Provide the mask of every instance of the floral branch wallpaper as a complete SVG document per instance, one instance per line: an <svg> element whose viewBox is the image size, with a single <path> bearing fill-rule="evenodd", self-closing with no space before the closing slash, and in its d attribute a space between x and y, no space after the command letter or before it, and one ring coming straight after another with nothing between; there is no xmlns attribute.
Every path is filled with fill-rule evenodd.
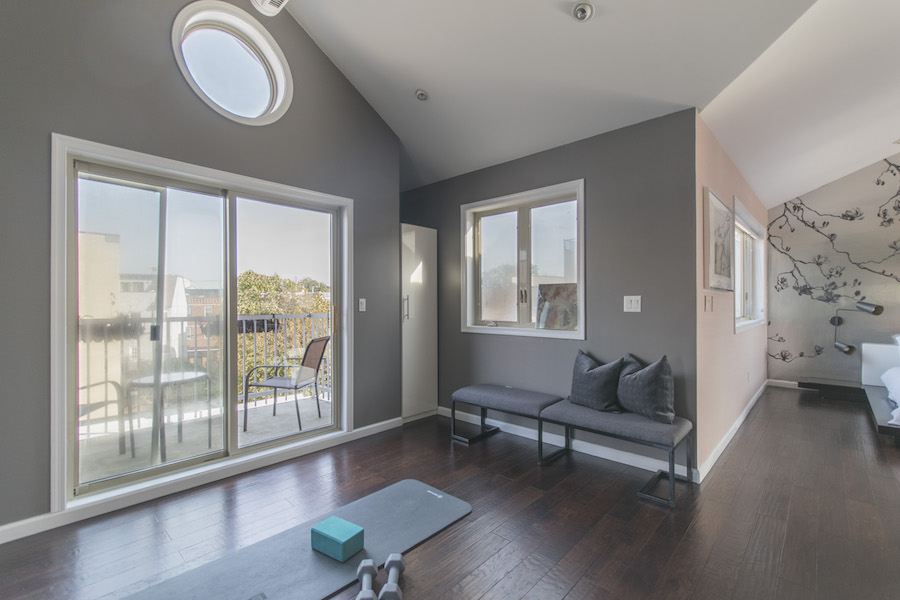
<svg viewBox="0 0 900 600"><path fill-rule="evenodd" d="M860 345L864 342L893 343L891 336L900 332L900 158L898 154L770 210L768 230L769 278L768 334L769 378L795 381L812 377L856 381L860 378ZM865 301L884 306L884 314L877 316L854 310L857 301ZM856 354L846 355L833 348L834 339L857 347ZM844 323L836 328L829 322L838 309L851 309L839 313Z"/></svg>

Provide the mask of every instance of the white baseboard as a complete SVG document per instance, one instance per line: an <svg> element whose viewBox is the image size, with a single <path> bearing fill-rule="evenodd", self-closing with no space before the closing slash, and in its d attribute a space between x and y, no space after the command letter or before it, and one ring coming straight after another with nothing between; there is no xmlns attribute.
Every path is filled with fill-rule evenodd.
<svg viewBox="0 0 900 600"><path fill-rule="evenodd" d="M777 380L766 380L754 395L728 431L723 437L710 456L703 464L698 466L699 481L701 481L710 471L742 425L750 412L764 392L767 386L772 385L778 387L796 387L796 383L792 386L788 385L777 385L780 383L788 384L792 382L781 382Z"/></svg>
<svg viewBox="0 0 900 600"><path fill-rule="evenodd" d="M164 476L153 480L98 493L69 501L64 510L48 513L0 526L0 544L100 515L164 496L295 458L398 427L404 423L403 419L395 418L348 432L340 431L285 446L239 455Z"/></svg>
<svg viewBox="0 0 900 600"><path fill-rule="evenodd" d="M574 439L571 444L571 450L654 472L658 470L668 471L668 460L657 459L585 441ZM498 426L500 430L526 439L537 440L537 429L509 423L488 418L485 422L492 426ZM565 444L564 436L560 434L548 433L545 428L543 437L545 443L561 447ZM480 424L480 415L464 412L457 410L456 415L457 421ZM449 408L439 407L438 414L449 418L451 412ZM696 468L692 474L692 480L699 483ZM676 464L676 472L683 472L683 466Z"/></svg>
<svg viewBox="0 0 900 600"><path fill-rule="evenodd" d="M783 380L776 380L770 379L766 381L766 385L775 387L790 388L795 389L799 387L798 382Z"/></svg>
<svg viewBox="0 0 900 600"><path fill-rule="evenodd" d="M404 424L412 422L429 417L436 415L438 413L437 409L432 409L415 415L404 417L402 419Z"/></svg>

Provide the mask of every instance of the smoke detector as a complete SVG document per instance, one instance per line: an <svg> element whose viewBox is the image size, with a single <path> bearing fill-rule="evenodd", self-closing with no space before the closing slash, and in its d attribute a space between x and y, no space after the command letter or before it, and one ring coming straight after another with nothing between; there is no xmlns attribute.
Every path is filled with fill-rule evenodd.
<svg viewBox="0 0 900 600"><path fill-rule="evenodd" d="M253 6L261 13L267 16L274 16L279 13L284 6L289 0L252 0Z"/></svg>
<svg viewBox="0 0 900 600"><path fill-rule="evenodd" d="M572 13L575 19L580 22L585 22L591 19L593 15L594 9L590 3L584 2L580 2L574 5Z"/></svg>

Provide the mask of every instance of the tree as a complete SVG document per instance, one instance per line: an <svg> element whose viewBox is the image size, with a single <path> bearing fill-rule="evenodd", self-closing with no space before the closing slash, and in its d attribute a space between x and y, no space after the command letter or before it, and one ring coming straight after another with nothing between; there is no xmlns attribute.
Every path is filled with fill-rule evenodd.
<svg viewBox="0 0 900 600"><path fill-rule="evenodd" d="M238 372L243 373L254 364L282 364L284 357L295 352L312 337L324 333L318 327L330 328L331 304L329 285L307 277L297 281L283 278L278 275L264 275L248 270L238 276L238 315L258 315L263 318L239 321L239 326L247 327L245 332L239 328L241 349L238 353ZM326 315L324 319L310 317L275 320L270 315L310 315ZM258 381L273 373L261 369L254 374L254 380ZM238 383L240 398L243 398L243 378ZM244 365L245 355L250 365Z"/></svg>
<svg viewBox="0 0 900 600"><path fill-rule="evenodd" d="M298 281L283 278L278 275L264 275L248 270L238 276L238 315L304 314L309 313L315 314L330 312L330 290L327 285L307 277Z"/></svg>

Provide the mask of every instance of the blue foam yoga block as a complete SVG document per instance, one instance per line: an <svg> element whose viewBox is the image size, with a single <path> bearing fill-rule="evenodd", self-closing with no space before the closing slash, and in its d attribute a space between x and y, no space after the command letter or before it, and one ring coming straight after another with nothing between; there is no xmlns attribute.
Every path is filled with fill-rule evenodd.
<svg viewBox="0 0 900 600"><path fill-rule="evenodd" d="M311 529L311 543L313 549L343 563L363 548L364 544L364 528L332 515Z"/></svg>

